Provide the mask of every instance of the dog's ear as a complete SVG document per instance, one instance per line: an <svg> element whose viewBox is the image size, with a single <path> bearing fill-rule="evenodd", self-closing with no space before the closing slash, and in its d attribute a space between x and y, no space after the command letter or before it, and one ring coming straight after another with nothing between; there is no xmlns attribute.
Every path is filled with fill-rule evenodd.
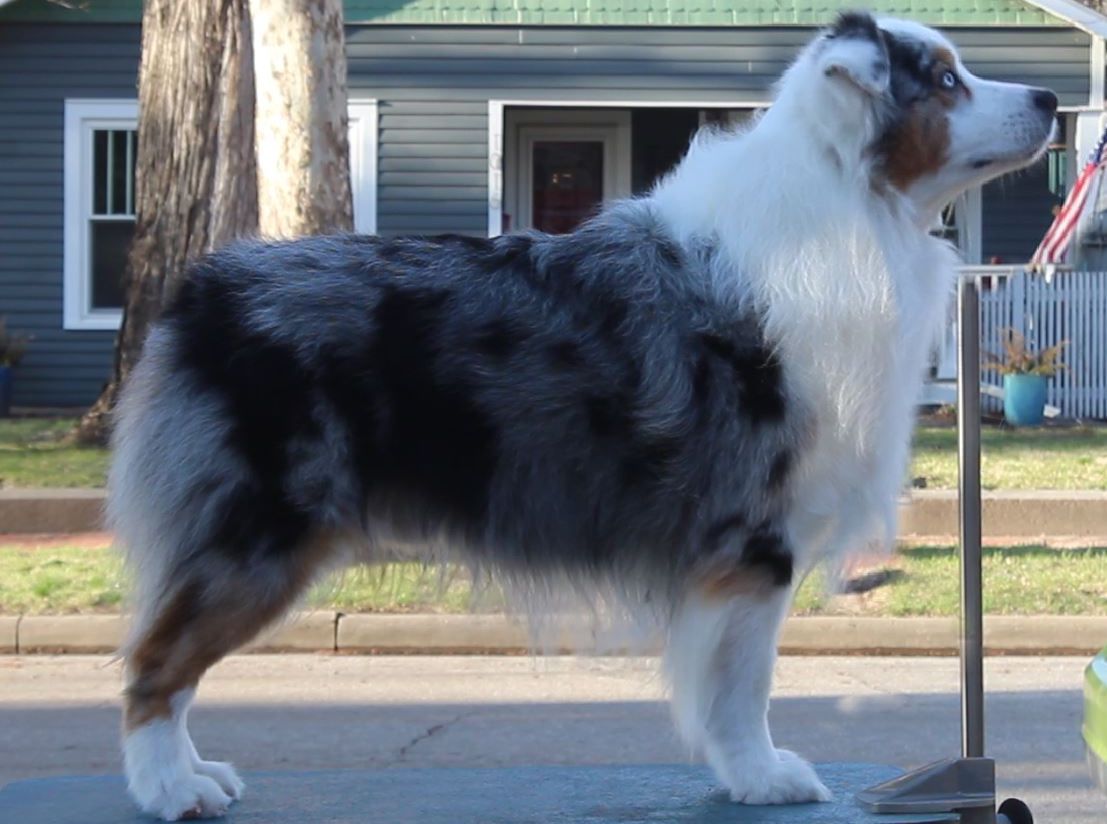
<svg viewBox="0 0 1107 824"><path fill-rule="evenodd" d="M874 19L866 13L847 12L840 15L834 25L827 31L819 59L820 68L827 77L846 82L868 95L881 97L887 90L890 83L890 64L887 46L884 37Z"/></svg>

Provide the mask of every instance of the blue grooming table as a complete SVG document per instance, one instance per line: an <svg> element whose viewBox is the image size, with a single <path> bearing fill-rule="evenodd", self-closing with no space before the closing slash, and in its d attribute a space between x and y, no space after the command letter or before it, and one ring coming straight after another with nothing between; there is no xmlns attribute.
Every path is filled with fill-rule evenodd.
<svg viewBox="0 0 1107 824"><path fill-rule="evenodd" d="M866 764L829 764L818 767L820 775L837 797L833 803L795 805L784 807L747 807L730 803L706 767L686 765L603 766L547 766L471 769L391 769L314 772L266 772L246 775L247 793L224 820L230 824L584 824L677 824L957 824L959 817L952 814L877 816L863 812L852 799L855 791L898 775L898 769ZM128 824L152 821L135 811L118 776L37 779L14 782L0 790L0 822L7 824Z"/></svg>

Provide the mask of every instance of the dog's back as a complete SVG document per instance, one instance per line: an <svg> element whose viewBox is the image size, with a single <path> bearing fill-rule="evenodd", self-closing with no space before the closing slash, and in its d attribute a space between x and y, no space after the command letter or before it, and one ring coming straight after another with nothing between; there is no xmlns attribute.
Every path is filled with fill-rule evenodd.
<svg viewBox="0 0 1107 824"><path fill-rule="evenodd" d="M570 237L507 236L490 240L458 237L384 239L340 236L273 244L241 243L194 264L157 327L121 403L112 480L112 519L142 577L140 611L146 622L168 603L221 589L236 572L268 582L281 605L325 564L337 539L362 545L361 560L385 558L390 542L438 540L511 574L614 580L627 590L669 587L703 553L703 534L741 509L745 529L767 531L780 507L765 490L781 489L796 432L787 420L780 370L752 313L735 315L710 303L703 256L682 251L668 240L644 203L633 203L597 218ZM791 574L786 548L765 554L775 576ZM714 502L712 489L726 489L729 500Z"/></svg>

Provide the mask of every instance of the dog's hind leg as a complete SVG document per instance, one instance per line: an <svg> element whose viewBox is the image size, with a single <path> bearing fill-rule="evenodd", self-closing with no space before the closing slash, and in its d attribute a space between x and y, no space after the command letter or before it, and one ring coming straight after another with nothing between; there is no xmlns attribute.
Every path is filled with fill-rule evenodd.
<svg viewBox="0 0 1107 824"><path fill-rule="evenodd" d="M188 708L202 674L232 650L250 641L263 628L281 616L329 556L329 545L321 542L283 553L245 553L233 559L213 552L191 558L165 589L144 625L136 629L126 657L127 685L124 696L123 737L124 765L130 792L143 811L169 821L220 816L242 794L243 784L229 764L201 760L186 728Z"/></svg>
<svg viewBox="0 0 1107 824"><path fill-rule="evenodd" d="M726 593L712 586L699 585L683 599L671 625L665 661L671 684L674 716L678 729L687 743L706 758L735 801L751 804L775 804L830 800L831 796L810 765L791 752L774 748L767 718L772 675L779 631L791 600L790 585L752 586L747 591Z"/></svg>

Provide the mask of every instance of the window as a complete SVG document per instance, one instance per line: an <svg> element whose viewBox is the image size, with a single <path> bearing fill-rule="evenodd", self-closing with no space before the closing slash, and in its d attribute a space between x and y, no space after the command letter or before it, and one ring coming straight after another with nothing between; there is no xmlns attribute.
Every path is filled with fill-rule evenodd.
<svg viewBox="0 0 1107 824"><path fill-rule="evenodd" d="M123 296L121 281L134 228L134 176L136 149L137 105L134 101L95 101L69 100L65 107L64 327L68 329L116 329L120 321Z"/></svg>
<svg viewBox="0 0 1107 824"><path fill-rule="evenodd" d="M135 162L137 146L137 101L122 100L67 100L65 106L64 183L64 288L63 327L68 330L116 330L121 322L123 297L121 280L135 224ZM376 233L377 119L376 100L351 100L349 104L349 135L352 193L355 230L362 233Z"/></svg>

